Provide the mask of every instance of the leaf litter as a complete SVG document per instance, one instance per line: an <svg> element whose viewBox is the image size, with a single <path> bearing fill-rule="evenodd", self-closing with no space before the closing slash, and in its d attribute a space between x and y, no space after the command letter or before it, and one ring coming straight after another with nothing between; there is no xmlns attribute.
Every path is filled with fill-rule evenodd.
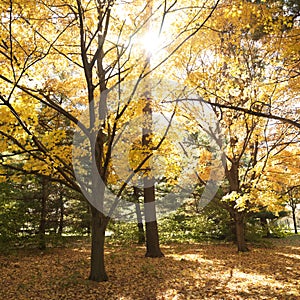
<svg viewBox="0 0 300 300"><path fill-rule="evenodd" d="M300 235L291 238L275 241L271 247L252 246L251 251L244 253L238 253L234 244L228 243L175 244L163 245L164 258L144 258L145 248L137 245L119 245L107 244L106 249L106 265L109 281L97 283L87 280L90 262L89 255L90 248L87 242L81 242L75 245L63 248L53 248L43 251L22 249L6 255L0 255L0 267L1 271L0 286L0 300L15 300L74 299L142 300L167 299L183 300L188 299L300 299Z"/></svg>

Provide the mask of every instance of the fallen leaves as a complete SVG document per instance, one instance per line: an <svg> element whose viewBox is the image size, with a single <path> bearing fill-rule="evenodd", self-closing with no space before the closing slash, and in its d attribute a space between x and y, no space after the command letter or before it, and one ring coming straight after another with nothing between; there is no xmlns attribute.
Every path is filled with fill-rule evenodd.
<svg viewBox="0 0 300 300"><path fill-rule="evenodd" d="M238 254L233 244L191 244L187 245L179 244L161 246L166 257L153 259L144 257L145 249L137 245L123 246L107 245L106 265L109 278L109 282L97 283L87 280L89 268L89 246L87 242L75 247L46 250L46 252L22 250L5 256L0 256L1 277L0 281L1 299L35 300L46 299L116 299L120 300L185 299L299 299L300 271L300 237L295 237L292 241L292 245L288 242L278 244L271 248L253 248L251 252Z"/></svg>

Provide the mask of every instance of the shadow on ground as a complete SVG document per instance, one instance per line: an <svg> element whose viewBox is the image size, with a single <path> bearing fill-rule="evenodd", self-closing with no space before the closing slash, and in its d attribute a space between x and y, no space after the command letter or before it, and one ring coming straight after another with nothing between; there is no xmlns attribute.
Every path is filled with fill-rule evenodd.
<svg viewBox="0 0 300 300"><path fill-rule="evenodd" d="M179 244L162 246L166 257L159 259L144 258L144 248L135 245L125 246L108 246L106 253L106 263L109 281L102 283L91 282L87 280L89 265L89 244L80 244L72 248L53 249L43 252L22 250L6 256L0 256L1 277L0 282L0 298L4 300L12 299L32 299L36 300L53 299L128 299L133 300L140 299L144 300L161 299L300 299L299 287L300 283L300 235L291 240L282 242L278 241L272 248L254 247L247 253L237 253L234 244Z"/></svg>

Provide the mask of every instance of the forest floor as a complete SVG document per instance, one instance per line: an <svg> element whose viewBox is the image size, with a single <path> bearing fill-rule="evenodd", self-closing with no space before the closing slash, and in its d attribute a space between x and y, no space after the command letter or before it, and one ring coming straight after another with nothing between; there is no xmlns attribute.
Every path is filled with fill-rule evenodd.
<svg viewBox="0 0 300 300"><path fill-rule="evenodd" d="M70 246L58 248L51 248L45 251L22 249L12 251L5 255L0 255L0 300L13 300L80 299L84 300L97 299L117 300L189 299L300 299L300 235L271 241L263 245L250 246L251 251L246 253L237 253L235 245L228 243L175 244L161 246L166 257L153 259L144 257L145 248L137 245L122 246L106 245L106 265L109 281L99 283L88 281L90 247L86 241L80 240Z"/></svg>

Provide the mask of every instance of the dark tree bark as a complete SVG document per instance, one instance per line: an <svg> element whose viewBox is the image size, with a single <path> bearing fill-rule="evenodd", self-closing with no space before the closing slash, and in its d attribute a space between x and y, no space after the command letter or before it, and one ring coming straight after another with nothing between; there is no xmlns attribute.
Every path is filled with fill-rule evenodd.
<svg viewBox="0 0 300 300"><path fill-rule="evenodd" d="M265 237L270 238L271 236L271 235L268 223L267 218L263 216L264 217L260 217L260 221L264 234Z"/></svg>
<svg viewBox="0 0 300 300"><path fill-rule="evenodd" d="M99 282L108 280L107 274L105 270L104 259L104 250L105 236L105 232L107 225L107 221L105 216L95 208L91 206L92 218L92 235L91 258L91 265L89 279L95 281Z"/></svg>
<svg viewBox="0 0 300 300"><path fill-rule="evenodd" d="M230 169L225 170L225 174L229 182L231 192L234 191L239 192L240 188L239 173L239 161L231 161L232 164Z"/></svg>
<svg viewBox="0 0 300 300"><path fill-rule="evenodd" d="M145 188L144 189L145 212L146 226L146 252L145 256L148 257L163 257L164 255L161 250L160 248L159 241L158 228L156 219L152 220L154 219L156 215L155 204L155 193L154 186L150 186ZM152 221L147 221L147 220L151 220ZM149 205L146 204L148 203Z"/></svg>
<svg viewBox="0 0 300 300"><path fill-rule="evenodd" d="M236 208L229 204L227 207L228 211L229 209L230 214L233 219L235 223L236 242L237 244L238 251L244 252L249 251L246 244L245 233L245 213L237 210ZM239 167L239 162L238 160L234 160L233 159L232 164L230 169L225 169L225 173L227 178L229 182L231 192L235 191L238 192L240 191L239 172L238 173Z"/></svg>
<svg viewBox="0 0 300 300"><path fill-rule="evenodd" d="M296 206L292 206L292 215L294 227L294 230L295 234L298 234L297 226L296 213Z"/></svg>
<svg viewBox="0 0 300 300"><path fill-rule="evenodd" d="M299 202L299 187L292 187L289 191L288 189L289 200L288 204L291 208L292 210L292 214L294 229L295 234L298 234L297 225L296 213L297 205Z"/></svg>
<svg viewBox="0 0 300 300"><path fill-rule="evenodd" d="M140 205L139 200L139 188L135 187L134 188L134 196L136 203L135 203L137 219L138 233L138 244L144 244L145 242L145 234L144 229L143 222Z"/></svg>
<svg viewBox="0 0 300 300"><path fill-rule="evenodd" d="M144 227L142 222L138 222L138 244L143 245L141 244L145 244L145 236ZM137 204L138 207L141 205ZM139 209L140 211L140 208Z"/></svg>
<svg viewBox="0 0 300 300"><path fill-rule="evenodd" d="M92 189L93 199L97 204L97 208L90 204L91 213L92 217L91 224L91 234L92 238L91 251L91 264L90 271L89 280L100 282L109 280L107 274L105 270L104 255L105 231L110 218L103 214L103 209L105 193L105 176L103 173L103 168L101 164L103 142L103 134L100 130L97 134L95 148L92 148Z"/></svg>
<svg viewBox="0 0 300 300"><path fill-rule="evenodd" d="M145 211L146 233L146 257L160 257L165 256L160 249L159 243L159 239L157 222L156 218L155 199L155 181L151 173L151 167L149 166L146 170L146 174L144 178L144 197ZM151 99L149 91L146 91L146 101L145 105L143 109L144 119L143 131L142 142L142 146L151 151L152 143L152 114Z"/></svg>
<svg viewBox="0 0 300 300"><path fill-rule="evenodd" d="M238 251L242 252L246 252L249 251L249 250L246 244L245 235L245 218L244 213L240 212L235 212L234 216L236 228L236 239L237 243Z"/></svg>

